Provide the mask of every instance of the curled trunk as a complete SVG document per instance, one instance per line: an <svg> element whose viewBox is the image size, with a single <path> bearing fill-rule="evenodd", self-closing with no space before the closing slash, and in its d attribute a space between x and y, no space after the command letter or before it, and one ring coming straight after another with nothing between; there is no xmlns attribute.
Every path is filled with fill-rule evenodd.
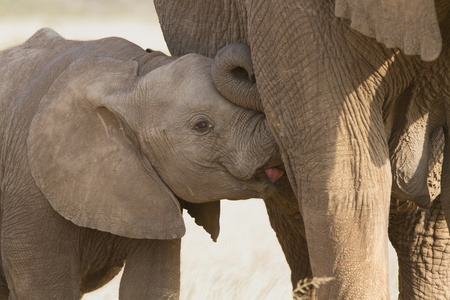
<svg viewBox="0 0 450 300"><path fill-rule="evenodd" d="M250 47L244 44L230 44L219 51L216 56L212 68L212 76L215 84L220 93L234 103L240 106L253 110L262 111L262 107L258 92L251 58Z"/></svg>

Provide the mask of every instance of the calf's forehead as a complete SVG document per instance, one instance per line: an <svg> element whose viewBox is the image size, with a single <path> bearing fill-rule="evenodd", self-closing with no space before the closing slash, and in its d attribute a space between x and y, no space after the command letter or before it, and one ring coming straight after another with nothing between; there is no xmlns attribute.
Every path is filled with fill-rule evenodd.
<svg viewBox="0 0 450 300"><path fill-rule="evenodd" d="M212 59L196 54L187 54L177 59L166 66L168 72L173 78L177 78L188 79L194 77L202 77L207 78L212 80L211 68L213 61Z"/></svg>
<svg viewBox="0 0 450 300"><path fill-rule="evenodd" d="M178 59L167 66L167 68L160 76L165 77L166 87L168 92L167 96L179 104L189 106L193 108L202 108L208 110L228 110L239 108L233 104L222 96L216 88L212 79L211 71L212 59L196 54L188 54Z"/></svg>
<svg viewBox="0 0 450 300"><path fill-rule="evenodd" d="M152 115L152 120L163 118L167 120L176 118L180 121L185 121L200 113L207 115L213 119L224 118L228 117L235 112L244 109L235 105L221 95L213 83L211 72L212 59L195 54L188 54L170 63L152 71L147 74L142 78L137 101L141 113ZM149 118L144 117L145 121Z"/></svg>

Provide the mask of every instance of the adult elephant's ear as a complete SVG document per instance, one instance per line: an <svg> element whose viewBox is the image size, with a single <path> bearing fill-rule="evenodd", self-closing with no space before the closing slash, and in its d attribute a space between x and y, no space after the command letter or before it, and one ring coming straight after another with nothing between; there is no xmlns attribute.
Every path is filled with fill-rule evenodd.
<svg viewBox="0 0 450 300"><path fill-rule="evenodd" d="M42 100L31 124L28 140L28 153L31 171L37 185L57 212L77 225L132 238L167 239L180 238L185 234L185 228L179 204L172 192L162 181L146 158L142 156L130 125L139 108L136 103L137 67L137 62L126 62L107 59L98 59L89 61L77 61L56 79Z"/></svg>
<svg viewBox="0 0 450 300"><path fill-rule="evenodd" d="M375 38L389 48L397 47L403 50L407 55L420 55L423 60L430 61L435 59L439 56L442 46L442 40L437 18L436 13L435 5L433 0L415 0L411 1L389 0L336 0L335 11L335 16L347 18L351 20L351 27L357 30L367 36Z"/></svg>

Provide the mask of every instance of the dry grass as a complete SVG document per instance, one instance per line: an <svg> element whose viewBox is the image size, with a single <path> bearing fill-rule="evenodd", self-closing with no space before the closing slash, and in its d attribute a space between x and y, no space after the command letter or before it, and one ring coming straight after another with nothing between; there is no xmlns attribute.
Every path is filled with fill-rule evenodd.
<svg viewBox="0 0 450 300"><path fill-rule="evenodd" d="M323 285L335 279L332 277L322 277L316 278L318 277L314 278L307 278L298 282L296 287L293 291L293 300L306 300L310 299L311 292L315 289L317 289L321 287Z"/></svg>

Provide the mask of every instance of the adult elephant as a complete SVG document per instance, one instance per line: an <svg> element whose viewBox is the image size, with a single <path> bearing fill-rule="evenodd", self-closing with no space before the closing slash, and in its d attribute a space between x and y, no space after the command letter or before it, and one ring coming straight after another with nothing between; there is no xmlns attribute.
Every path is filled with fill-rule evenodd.
<svg viewBox="0 0 450 300"><path fill-rule="evenodd" d="M382 2L289 0L244 1L234 0L198 1L154 0L169 51L175 55L195 52L212 57L224 45L235 42L248 43L251 48L258 88L269 125L280 147L293 193L282 201L273 198L272 203L291 203L295 194L301 214L292 213L285 222L286 213L276 214L273 206L268 206L272 223L280 223L279 227L293 225L299 233L303 224L294 220L303 217L305 235L292 242L281 242L295 277L300 278L300 273L311 273L315 276L333 276L337 279L317 291L320 299L385 299L389 298L387 253L389 212L392 179L389 151L389 139L396 128L396 117L405 107L395 105L404 99L420 74L432 81L447 82L428 70L439 67L439 62L423 62L435 60L440 54L443 59L449 58L449 3L442 1L436 3L425 1L410 3L395 1ZM295 271L296 255L309 250L310 271ZM410 182L399 182L399 187L421 205L426 204L420 194L408 189ZM437 85L430 85L435 94L439 94ZM413 170L421 166L416 164L407 167Z"/></svg>

